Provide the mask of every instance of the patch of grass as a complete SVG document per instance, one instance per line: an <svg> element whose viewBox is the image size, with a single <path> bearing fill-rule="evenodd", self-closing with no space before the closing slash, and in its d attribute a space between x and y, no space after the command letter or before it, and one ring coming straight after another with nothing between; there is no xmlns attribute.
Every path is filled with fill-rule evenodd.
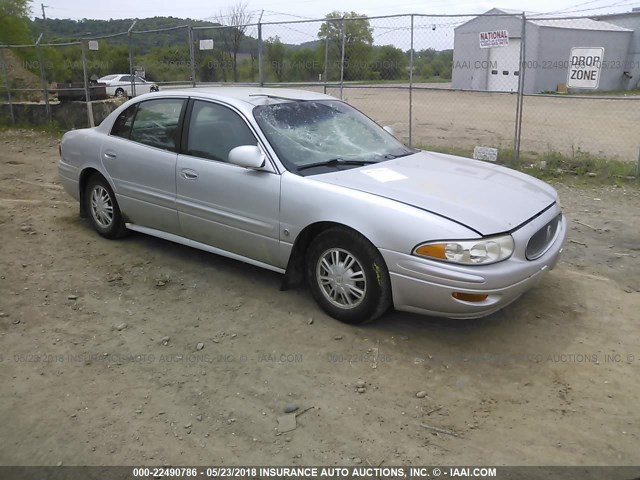
<svg viewBox="0 0 640 480"><path fill-rule="evenodd" d="M621 90L601 91L578 91L570 92L569 95L595 96L640 96L640 89L627 90L619 89Z"/></svg>
<svg viewBox="0 0 640 480"><path fill-rule="evenodd" d="M387 84L390 85L401 84L408 85L409 81L408 76L407 78L390 80L379 79L371 80L367 80L347 81L343 84L347 86L354 85L352 86L365 85L383 85ZM451 79L448 79L437 76L424 78L422 77L414 77L413 82L416 83L446 83L451 82Z"/></svg>
<svg viewBox="0 0 640 480"><path fill-rule="evenodd" d="M419 78L414 77L414 83L447 83L451 82L451 81L450 77L449 79L438 76L435 76L431 77L417 77Z"/></svg>
<svg viewBox="0 0 640 480"><path fill-rule="evenodd" d="M640 96L640 89L636 89L630 90L618 89L620 90L600 91L602 90L588 91L581 91L577 90L566 92L568 93L553 91L542 91L538 94L547 95L554 95L570 97L575 96L592 96L596 97L617 96Z"/></svg>
<svg viewBox="0 0 640 480"><path fill-rule="evenodd" d="M68 129L64 129L57 121L52 122L40 125L20 124L12 125L14 124L0 122L0 131L19 130L26 130L40 132L44 133L57 138L61 137Z"/></svg>
<svg viewBox="0 0 640 480"><path fill-rule="evenodd" d="M373 79L371 80L345 81L343 85L347 87L350 86L357 86L378 85L400 85L408 83L408 79L385 80L377 79ZM335 83L339 86L339 81Z"/></svg>
<svg viewBox="0 0 640 480"><path fill-rule="evenodd" d="M572 178L583 182L617 184L640 180L637 176L637 163L605 158L578 149L571 155L566 155L556 151L540 152L521 152L519 160L514 162L512 155L512 147L504 147L498 149L498 158L496 163L505 166L515 169L544 180ZM473 148L422 145L417 147L425 150L473 158Z"/></svg>
<svg viewBox="0 0 640 480"><path fill-rule="evenodd" d="M578 149L572 156L564 155L558 152L552 151L538 156L535 160L526 155L521 157L522 170L534 176L547 179L571 176L593 182L600 183L620 183L638 179L636 175L637 166L636 162L629 162L601 157Z"/></svg>

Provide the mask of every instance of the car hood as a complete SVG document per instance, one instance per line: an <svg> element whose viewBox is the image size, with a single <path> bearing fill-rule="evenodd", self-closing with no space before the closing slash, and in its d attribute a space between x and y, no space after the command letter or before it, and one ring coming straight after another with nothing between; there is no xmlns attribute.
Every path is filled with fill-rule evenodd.
<svg viewBox="0 0 640 480"><path fill-rule="evenodd" d="M545 183L520 172L496 165L460 157L430 152L420 152L409 156L362 167L312 176L314 180L357 190L391 199L423 209L465 225L484 236L510 231L519 226L554 203L557 197L555 190Z"/></svg>

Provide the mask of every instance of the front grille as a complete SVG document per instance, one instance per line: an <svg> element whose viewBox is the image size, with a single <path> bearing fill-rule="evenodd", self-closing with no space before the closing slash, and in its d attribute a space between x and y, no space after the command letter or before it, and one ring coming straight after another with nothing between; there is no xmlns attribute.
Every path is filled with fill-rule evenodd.
<svg viewBox="0 0 640 480"><path fill-rule="evenodd" d="M527 245L526 252L526 258L529 260L533 260L538 258L544 254L556 238L560 224L561 224L562 214L560 214L544 226L531 237Z"/></svg>

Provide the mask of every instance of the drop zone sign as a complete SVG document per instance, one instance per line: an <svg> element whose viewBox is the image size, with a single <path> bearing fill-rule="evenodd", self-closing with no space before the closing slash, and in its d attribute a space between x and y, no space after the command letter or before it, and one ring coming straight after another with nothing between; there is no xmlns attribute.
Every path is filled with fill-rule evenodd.
<svg viewBox="0 0 640 480"><path fill-rule="evenodd" d="M598 87L601 74L602 62L604 54L604 48L589 48L577 47L571 49L571 57L567 81L567 87L572 88L596 89Z"/></svg>
<svg viewBox="0 0 640 480"><path fill-rule="evenodd" d="M480 32L479 34L480 48L487 48L509 46L509 36L507 30L497 30L499 31Z"/></svg>

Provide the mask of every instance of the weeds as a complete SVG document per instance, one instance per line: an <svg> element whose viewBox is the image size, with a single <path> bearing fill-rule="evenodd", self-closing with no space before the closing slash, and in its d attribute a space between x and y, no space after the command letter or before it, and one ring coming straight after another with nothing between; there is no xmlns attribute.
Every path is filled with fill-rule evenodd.
<svg viewBox="0 0 640 480"><path fill-rule="evenodd" d="M62 136L68 129L63 128L56 120L52 122L40 125L18 124L14 125L0 122L0 132L25 130L33 132L40 132L58 138Z"/></svg>

